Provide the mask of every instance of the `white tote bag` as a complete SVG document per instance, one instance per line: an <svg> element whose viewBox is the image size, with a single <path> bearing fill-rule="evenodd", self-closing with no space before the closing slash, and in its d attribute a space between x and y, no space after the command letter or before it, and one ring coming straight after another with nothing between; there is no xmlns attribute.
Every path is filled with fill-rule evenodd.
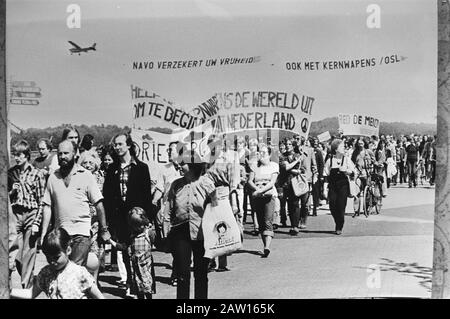
<svg viewBox="0 0 450 319"><path fill-rule="evenodd" d="M242 246L240 230L233 213L229 201L226 199L207 204L202 221L202 230L204 239L205 257L210 259L220 256L229 254L241 248Z"/></svg>

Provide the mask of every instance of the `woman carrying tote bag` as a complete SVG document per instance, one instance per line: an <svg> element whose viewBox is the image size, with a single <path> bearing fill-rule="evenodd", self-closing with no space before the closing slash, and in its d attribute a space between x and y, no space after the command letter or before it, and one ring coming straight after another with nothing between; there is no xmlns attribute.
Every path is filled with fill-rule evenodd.
<svg viewBox="0 0 450 319"><path fill-rule="evenodd" d="M344 224L344 219L347 202L347 198L350 192L348 176L355 172L355 167L350 158L344 155L345 150L343 141L339 139L335 139L331 144L331 153L325 164L324 173L328 178L328 186L329 190L328 194L329 206L332 215L336 224L335 231L336 235L341 235Z"/></svg>
<svg viewBox="0 0 450 319"><path fill-rule="evenodd" d="M306 172L306 166L304 165L305 157L294 151L293 140L291 139L286 141L286 152L280 156L280 178L282 181L284 195L288 204L288 211L291 223L291 227L290 234L294 236L298 235L299 231L299 225L301 214L301 207L306 207L309 195L308 191L299 196L297 196L292 184L300 186L300 183L296 183L297 176Z"/></svg>
<svg viewBox="0 0 450 319"><path fill-rule="evenodd" d="M274 206L277 193L275 185L279 172L279 166L277 163L270 161L271 152L271 148L264 144L260 144L258 147L260 158L257 167L250 174L249 181L248 183L251 189L254 189L252 201L259 225L259 229L264 246L264 251L262 257L267 258L270 252L270 245L274 235L273 228L273 217L275 206Z"/></svg>

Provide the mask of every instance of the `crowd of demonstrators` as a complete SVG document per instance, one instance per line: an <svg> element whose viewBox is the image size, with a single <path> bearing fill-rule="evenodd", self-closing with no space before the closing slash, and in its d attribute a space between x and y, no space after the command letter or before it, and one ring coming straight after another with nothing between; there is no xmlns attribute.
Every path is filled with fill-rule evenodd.
<svg viewBox="0 0 450 319"><path fill-rule="evenodd" d="M387 196L390 187L407 183L410 188L426 181L433 186L435 179L436 155L436 136L410 136L332 137L328 142L319 142L317 138L306 139L297 134L274 145L270 141L240 136L211 137L208 143L210 150L209 158L200 157L191 144L180 141L172 142L167 149L168 162L152 175L148 166L137 158L134 144L129 133L120 133L113 137L110 145L94 147L94 136L87 134L81 139L75 127L67 127L63 132L56 156L51 153L51 140L41 138L36 145L40 155L32 161L30 147L26 141L21 141L12 147L16 165L8 171L8 185L14 228L10 233L10 259L21 276L22 291L14 290L13 297L34 297L43 290L51 298L102 298L98 283L98 272L105 268L105 243L114 246L111 263L117 263L120 276L119 284L124 285L126 296L148 299L156 292L155 274L152 251L155 248L172 254L173 259L170 283L177 288L177 298L190 298L191 259L194 263L194 298L208 298L208 271L229 271L226 255L210 260L204 257L205 250L201 227L202 219L207 204L223 200L228 200L243 237L245 224L249 215L253 235L261 236L262 242L261 258L269 258L276 228L289 228L289 235L298 236L307 226L308 216L316 216L320 206L327 200L335 225L335 234L340 235L343 230L347 199L353 196L355 212L360 209L363 190L369 176L375 176L382 187L381 196ZM34 273L37 243L40 243L49 263L35 278ZM352 188L353 183L360 187L356 194Z"/></svg>

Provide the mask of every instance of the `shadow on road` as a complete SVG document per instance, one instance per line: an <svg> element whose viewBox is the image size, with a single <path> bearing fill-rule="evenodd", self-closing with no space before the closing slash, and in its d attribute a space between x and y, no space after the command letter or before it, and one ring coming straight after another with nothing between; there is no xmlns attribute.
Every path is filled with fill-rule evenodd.
<svg viewBox="0 0 450 319"><path fill-rule="evenodd" d="M106 283L110 285L116 285L118 280L121 278L117 276L108 275L104 275L100 274L98 278L99 281L102 282Z"/></svg>
<svg viewBox="0 0 450 319"><path fill-rule="evenodd" d="M119 288L115 287L102 287L101 290L103 294L109 294L117 297L124 298L125 298L125 293L124 289Z"/></svg>
<svg viewBox="0 0 450 319"><path fill-rule="evenodd" d="M232 253L234 254L238 254L245 253L255 255L261 256L262 254L262 252L258 250L239 250L235 252Z"/></svg>
<svg viewBox="0 0 450 319"><path fill-rule="evenodd" d="M101 290L103 294L104 293L112 295L117 297L124 298L125 294L124 289L122 288L117 287L117 282L120 278L116 276L107 275L103 275L99 274L98 280L101 286ZM105 284L109 285L107 286L103 285Z"/></svg>
<svg viewBox="0 0 450 319"><path fill-rule="evenodd" d="M420 279L419 284L423 287L429 292L431 292L432 276L432 268L428 267L419 266L416 262L410 263L396 262L390 259L386 258L380 258L385 262L379 263L380 269L382 271L395 271L406 275L410 275Z"/></svg>
<svg viewBox="0 0 450 319"><path fill-rule="evenodd" d="M319 230L300 230L300 233L313 233L330 234L335 234L335 231L331 231Z"/></svg>
<svg viewBox="0 0 450 319"><path fill-rule="evenodd" d="M429 292L431 292L432 276L432 268L428 267L419 266L418 263L414 262L413 263L395 262L394 260L386 258L381 258L384 262L376 264L379 268L379 270L385 272L389 271L393 271L420 279L419 284ZM356 267L354 268L367 269L366 267Z"/></svg>

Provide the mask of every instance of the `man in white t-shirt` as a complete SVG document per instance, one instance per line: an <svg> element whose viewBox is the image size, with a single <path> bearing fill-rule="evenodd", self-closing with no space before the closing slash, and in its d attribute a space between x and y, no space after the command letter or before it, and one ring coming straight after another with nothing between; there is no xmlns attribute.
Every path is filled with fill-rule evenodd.
<svg viewBox="0 0 450 319"><path fill-rule="evenodd" d="M43 199L44 208L43 211L42 234L46 234L52 214L54 216L55 228L64 228L71 237L71 244L72 252L69 258L77 264L85 266L87 261L90 245L90 233L91 223L90 204L95 206L100 226L100 234L103 241L109 240L110 236L106 223L105 213L102 201L103 197L94 176L87 170L75 163L75 156L77 153L77 145L69 140L63 140L58 147L58 160L60 168L53 172L49 177Z"/></svg>

